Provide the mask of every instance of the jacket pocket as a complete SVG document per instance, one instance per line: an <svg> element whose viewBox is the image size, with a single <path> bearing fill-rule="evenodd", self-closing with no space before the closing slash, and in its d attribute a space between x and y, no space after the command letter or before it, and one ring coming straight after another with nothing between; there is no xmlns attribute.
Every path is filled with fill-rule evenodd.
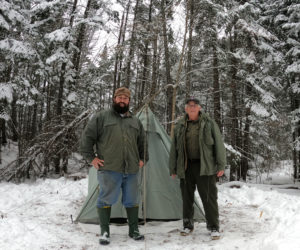
<svg viewBox="0 0 300 250"><path fill-rule="evenodd" d="M212 131L210 123L207 123L204 129L204 136L203 134L204 141L206 145L213 145L214 143L214 139L212 135Z"/></svg>

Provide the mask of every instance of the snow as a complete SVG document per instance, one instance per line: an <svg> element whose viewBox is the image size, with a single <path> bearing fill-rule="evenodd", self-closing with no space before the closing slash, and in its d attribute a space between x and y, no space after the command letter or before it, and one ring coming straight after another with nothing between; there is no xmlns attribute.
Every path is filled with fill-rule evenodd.
<svg viewBox="0 0 300 250"><path fill-rule="evenodd" d="M10 26L9 28L9 25L5 20L1 14L0 16L0 27L5 28L3 29L9 30Z"/></svg>
<svg viewBox="0 0 300 250"><path fill-rule="evenodd" d="M279 23L288 21L288 17L284 15L280 14L279 15L278 14L274 20L274 23L277 24Z"/></svg>
<svg viewBox="0 0 300 250"><path fill-rule="evenodd" d="M240 157L243 155L238 151L233 148L232 145L230 145L226 143L224 143L226 150L227 150L235 155L239 156Z"/></svg>
<svg viewBox="0 0 300 250"><path fill-rule="evenodd" d="M77 99L77 94L74 92L72 92L68 95L67 100L69 102L75 102Z"/></svg>
<svg viewBox="0 0 300 250"><path fill-rule="evenodd" d="M257 115L261 117L268 117L270 114L269 113L261 104L257 103L253 103L251 107L251 111Z"/></svg>
<svg viewBox="0 0 300 250"><path fill-rule="evenodd" d="M9 103L11 103L13 99L13 90L9 84L5 83L0 83L0 100L6 99Z"/></svg>
<svg viewBox="0 0 300 250"><path fill-rule="evenodd" d="M7 38L5 39L0 41L0 50L2 50L17 54L20 54L24 56L30 56L35 55L35 51L31 48L30 44L25 42L19 41L12 39Z"/></svg>
<svg viewBox="0 0 300 250"><path fill-rule="evenodd" d="M45 38L50 40L51 42L55 41L56 42L62 42L69 39L70 37L70 33L69 35L70 30L69 27L64 27L60 29L58 29L50 33L45 35Z"/></svg>
<svg viewBox="0 0 300 250"><path fill-rule="evenodd" d="M294 73L300 73L300 61L296 62L295 62L287 67L286 72L287 74Z"/></svg>
<svg viewBox="0 0 300 250"><path fill-rule="evenodd" d="M40 1L42 2L38 4L34 6L33 5L32 12L36 12L45 10L52 7L53 6L58 5L60 2L60 0L55 0L50 2L44 1Z"/></svg>
<svg viewBox="0 0 300 250"><path fill-rule="evenodd" d="M65 58L66 57L64 48L59 48L55 53L46 59L46 64L51 64L61 60L64 60Z"/></svg>
<svg viewBox="0 0 300 250"><path fill-rule="evenodd" d="M300 216L298 212L300 208L299 186L292 184L291 175L292 164L288 164L276 172L263 177L267 183L261 184L234 182L222 183L218 185L221 232L221 240L211 241L208 232L204 223L196 223L194 232L189 236L184 237L179 235L179 229L183 221L161 222L149 222L144 226L140 226L140 229L147 239L143 242L135 242L127 236L128 230L127 225L111 225L111 242L108 249L200 249L247 249L277 250L284 249L299 249L300 238L298 234L300 227ZM74 181L63 177L58 179L39 179L33 183L16 184L4 182L0 183L0 217L0 249L6 250L23 249L98 249L99 225L73 224L71 218L75 218L87 194L88 179ZM274 183L288 183L284 185L274 185ZM284 170L288 166L289 171ZM12 152L8 150L3 152Z"/></svg>

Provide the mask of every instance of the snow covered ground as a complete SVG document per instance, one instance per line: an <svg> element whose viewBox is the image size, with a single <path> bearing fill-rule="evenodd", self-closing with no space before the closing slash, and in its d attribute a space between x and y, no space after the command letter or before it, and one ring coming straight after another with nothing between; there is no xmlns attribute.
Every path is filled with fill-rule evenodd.
<svg viewBox="0 0 300 250"><path fill-rule="evenodd" d="M192 235L184 237L179 235L178 229L181 227L182 221L168 222L150 222L140 228L147 238L144 242L135 242L127 236L128 226L111 225L111 243L106 249L204 249L244 249L259 249L268 250L287 249L292 250L300 249L300 239L299 235L300 227L300 194L299 185L294 185L291 180L289 171L281 170L267 177L261 177L269 183L263 184L247 184L239 182L224 183L219 185L219 199L221 230L222 236L220 240L211 241L204 223L197 223ZM78 249L82 250L89 249L104 249L105 247L98 245L98 226L89 227L89 232L85 231L85 226L77 224L72 224L71 216L75 218L87 194L87 178L77 181L62 178L56 179L37 180L33 183L14 184L4 182L0 183L0 250L25 249ZM279 183L285 185L275 185L271 182Z"/></svg>

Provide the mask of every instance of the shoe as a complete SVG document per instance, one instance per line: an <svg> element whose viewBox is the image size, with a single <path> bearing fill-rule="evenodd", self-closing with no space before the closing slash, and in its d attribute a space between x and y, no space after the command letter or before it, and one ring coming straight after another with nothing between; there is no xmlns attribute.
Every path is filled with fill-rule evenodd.
<svg viewBox="0 0 300 250"><path fill-rule="evenodd" d="M192 233L193 231L193 227L192 229L188 228L184 228L180 231L180 235L182 236L186 236Z"/></svg>
<svg viewBox="0 0 300 250"><path fill-rule="evenodd" d="M140 234L140 232L139 231L135 231L130 234L129 235L131 238L138 241L138 240L142 240L140 241L144 240L144 235Z"/></svg>
<svg viewBox="0 0 300 250"><path fill-rule="evenodd" d="M100 235L99 244L104 245L108 245L110 242L110 234L109 225L110 221L111 207L106 207L102 208L99 208L97 209L99 217L100 223Z"/></svg>
<svg viewBox="0 0 300 250"><path fill-rule="evenodd" d="M107 232L104 233L104 234L100 236L99 243L101 245L108 245L110 243L110 239Z"/></svg>
<svg viewBox="0 0 300 250"><path fill-rule="evenodd" d="M219 231L215 229L212 229L211 232L211 238L212 240L216 240L220 239L220 235L221 236Z"/></svg>
<svg viewBox="0 0 300 250"><path fill-rule="evenodd" d="M129 227L129 237L135 240L144 240L144 235L140 234L138 227L138 213L139 207L129 207L131 208L126 208L128 221Z"/></svg>

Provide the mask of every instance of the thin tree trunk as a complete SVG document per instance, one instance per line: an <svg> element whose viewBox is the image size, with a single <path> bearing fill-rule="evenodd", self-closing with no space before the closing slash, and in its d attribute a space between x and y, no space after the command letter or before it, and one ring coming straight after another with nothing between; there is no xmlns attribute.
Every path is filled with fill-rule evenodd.
<svg viewBox="0 0 300 250"><path fill-rule="evenodd" d="M137 14L140 0L136 0L136 4L134 14L133 26L132 28L130 44L129 53L126 68L126 74L125 83L125 87L129 88L131 79L131 63L133 59L135 46L136 42L136 29L137 23L136 18L137 20Z"/></svg>
<svg viewBox="0 0 300 250"><path fill-rule="evenodd" d="M190 13L189 28L188 48L187 55L186 77L186 97L187 99L190 95L191 89L191 81L192 63L192 57L193 39L193 33L194 7L194 0L189 0L189 5L188 3Z"/></svg>
<svg viewBox="0 0 300 250"><path fill-rule="evenodd" d="M157 86L157 62L158 59L157 54L158 50L157 45L158 41L158 37L155 33L152 43L153 49L152 67L152 81L150 92L150 96L153 96L155 94ZM150 107L153 111L154 109L153 102L150 103Z"/></svg>
<svg viewBox="0 0 300 250"><path fill-rule="evenodd" d="M62 115L63 97L63 93L64 91L66 67L67 63L65 62L64 62L61 67L60 82L59 80L58 96L56 113L58 116ZM79 51L74 53L73 62L74 67L76 72L78 71L80 57L79 53L81 52L82 42L82 36L80 32L84 32L84 28L83 23L80 29L80 30L78 38L79 37L76 43L76 45ZM72 28L74 20L76 8L77 8L77 4L78 0L74 0L71 15L69 26ZM69 48L69 41L67 41L64 47L65 51L67 52ZM87 5L87 9L88 7L91 1L92 0L89 0ZM86 9L85 16L87 12L87 10Z"/></svg>
<svg viewBox="0 0 300 250"><path fill-rule="evenodd" d="M215 37L216 41L215 39L214 44L212 48L213 50L213 85L214 91L213 89L214 107L214 118L220 129L222 132L221 113L221 102L220 104L221 97L220 92L219 73L219 69L218 71L219 63L217 53L217 44L216 46L217 41L217 37Z"/></svg>
<svg viewBox="0 0 300 250"><path fill-rule="evenodd" d="M121 78L122 62L122 57L123 49L124 49L121 43L122 36L123 32L124 21L125 17L125 12L123 12L122 18L121 25L119 33L118 42L118 48L116 54L115 64L114 81L113 93L114 93L116 89L120 87L121 82Z"/></svg>
<svg viewBox="0 0 300 250"><path fill-rule="evenodd" d="M188 21L190 17L188 12L187 10L186 19L185 28L184 39L181 53L178 70L177 71L176 79L176 83L173 90L172 103L172 114L171 121L173 121L175 120L176 98L177 90L177 88L180 82L180 76L182 69L183 65L183 61L185 52L187 39L186 40L188 29ZM171 132L170 134L172 139L173 136L175 123L173 122L172 123L171 128Z"/></svg>
<svg viewBox="0 0 300 250"><path fill-rule="evenodd" d="M297 137L297 130L296 128L292 130L293 149L292 152L293 159L293 163L294 175L293 173L294 180L297 180L299 176L299 168L297 156L297 150L295 146L295 144ZM291 111L292 111L296 110L297 106L297 101L293 93L291 96Z"/></svg>
<svg viewBox="0 0 300 250"><path fill-rule="evenodd" d="M18 128L17 113L17 108L16 101L17 103L17 98L15 93L13 93L13 99L11 105L11 114L12 130L12 141L16 142L17 141L19 136L18 135L18 131L17 126Z"/></svg>
<svg viewBox="0 0 300 250"><path fill-rule="evenodd" d="M232 55L231 56L231 84L230 86L232 95L231 110L231 117L232 121L231 128L230 132L231 144L234 149L237 149L238 127L238 120L237 99L237 61L233 54L236 48L236 36L234 32L234 38L230 33L230 51ZM230 181L234 181L235 179L234 174L238 169L238 165L237 161L236 156L232 155L232 159L230 161Z"/></svg>
<svg viewBox="0 0 300 250"><path fill-rule="evenodd" d="M122 55L124 48L124 42L126 30L126 28L130 6L131 1L128 1L128 3L126 11L126 19L125 16L125 11L123 11L122 19L121 20L121 24L118 37L117 49L115 58L114 71L114 77L113 90L113 94L115 91L115 89L120 87L121 76L122 62ZM119 68L118 66L119 64Z"/></svg>
<svg viewBox="0 0 300 250"><path fill-rule="evenodd" d="M126 13L125 24L123 26L123 30L121 36L121 48L119 58L119 68L117 80L117 87L119 87L121 86L121 82L122 74L124 74L123 63L124 52L125 44L125 38L127 27L129 13L131 2L132 1L129 1L127 7Z"/></svg>
<svg viewBox="0 0 300 250"><path fill-rule="evenodd" d="M148 81L147 82L149 71L148 69L149 65L149 58L148 53L149 41L149 37L147 37L145 42L143 56L143 70L141 84L141 88L139 102L139 106L142 104L143 98L145 95L145 87ZM150 2L148 19L147 32L147 34L150 34L150 28L152 20L152 0Z"/></svg>
<svg viewBox="0 0 300 250"><path fill-rule="evenodd" d="M170 60L168 44L167 30L166 17L165 9L166 7L166 0L162 0L161 3L161 13L162 21L163 35L164 51L165 59L166 79L166 85L171 84L173 84L173 81L171 77L171 71ZM169 133L171 132L171 128L172 114L172 103L173 89L172 87L168 87L166 91L167 105L166 111L167 113L167 132Z"/></svg>

